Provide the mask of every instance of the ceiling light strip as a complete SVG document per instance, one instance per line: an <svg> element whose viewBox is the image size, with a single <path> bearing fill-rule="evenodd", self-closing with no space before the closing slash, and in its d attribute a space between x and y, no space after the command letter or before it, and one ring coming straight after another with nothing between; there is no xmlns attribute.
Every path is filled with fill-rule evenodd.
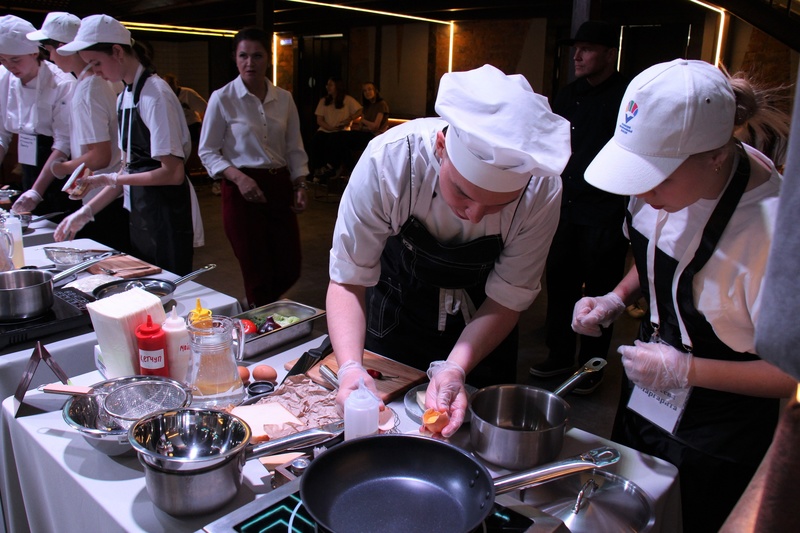
<svg viewBox="0 0 800 533"><path fill-rule="evenodd" d="M127 28L131 30L142 31L150 31L191 35L199 35L223 37L232 37L237 33L236 31L216 29L210 28L192 27L133 22L125 22L120 22Z"/></svg>
<svg viewBox="0 0 800 533"><path fill-rule="evenodd" d="M336 4L332 4L310 0L288 0L286 1L297 3L325 7L348 10L394 17L433 23L446 25L450 25L451 22L408 15L391 12L342 5Z"/></svg>
<svg viewBox="0 0 800 533"><path fill-rule="evenodd" d="M726 13L724 9L718 7L699 0L688 0L691 2L699 5L705 8L715 12L719 15L717 42L715 48L714 66L719 66L721 62L721 57L724 40L724 33Z"/></svg>

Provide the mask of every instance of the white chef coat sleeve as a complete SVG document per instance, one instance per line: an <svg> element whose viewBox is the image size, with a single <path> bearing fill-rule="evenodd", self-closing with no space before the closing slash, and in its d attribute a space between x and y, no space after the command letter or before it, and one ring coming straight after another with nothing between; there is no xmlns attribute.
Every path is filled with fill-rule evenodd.
<svg viewBox="0 0 800 533"><path fill-rule="evenodd" d="M550 246L559 221L562 189L560 178L556 176L539 178L535 177L530 182L517 210L504 243L504 248L487 280L486 287L486 295L504 306L515 311L524 311L530 306L541 291L541 280Z"/></svg>
<svg viewBox="0 0 800 533"><path fill-rule="evenodd" d="M150 132L150 155L155 159L168 155L179 157L185 161L189 154L186 150L192 146L182 107L175 94L166 82L156 76L150 76L146 81L139 100L139 110L143 120Z"/></svg>
<svg viewBox="0 0 800 533"><path fill-rule="evenodd" d="M54 93L54 97L52 111L53 150L58 150L67 155L71 154L70 143L71 102L73 90L76 83L73 79L68 81L57 83Z"/></svg>

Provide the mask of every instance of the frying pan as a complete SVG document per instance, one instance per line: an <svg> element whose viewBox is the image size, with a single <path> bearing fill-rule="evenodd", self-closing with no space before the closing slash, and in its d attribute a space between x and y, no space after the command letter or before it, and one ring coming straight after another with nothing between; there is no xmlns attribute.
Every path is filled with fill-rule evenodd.
<svg viewBox="0 0 800 533"><path fill-rule="evenodd" d="M124 292L132 288L137 287L156 295L161 299L161 303L165 305L169 302L178 285L193 279L201 274L216 268L216 264L209 264L184 276L178 278L172 281L154 278L147 278L125 279L114 281L96 287L93 291L93 296L97 299L101 299L116 294Z"/></svg>
<svg viewBox="0 0 800 533"><path fill-rule="evenodd" d="M300 493L304 506L318 524L335 533L403 531L467 532L473 530L490 514L495 495L532 486L579 471L603 467L617 462L620 456L617 450L608 447L598 448L567 460L500 477L493 481L489 471L474 456L447 442L417 435L381 435L354 439L335 446L313 460L301 478Z"/></svg>

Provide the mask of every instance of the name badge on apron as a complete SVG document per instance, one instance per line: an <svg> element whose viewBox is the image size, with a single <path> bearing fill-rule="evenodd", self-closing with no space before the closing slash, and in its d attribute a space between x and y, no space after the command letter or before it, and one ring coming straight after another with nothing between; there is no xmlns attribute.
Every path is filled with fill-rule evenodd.
<svg viewBox="0 0 800 533"><path fill-rule="evenodd" d="M690 393L692 389L677 389L669 391L659 391L649 389L636 385L626 406L657 426L674 435L684 412Z"/></svg>
<svg viewBox="0 0 800 533"><path fill-rule="evenodd" d="M18 136L18 159L19 163L28 165L37 166L37 137L35 134L19 133Z"/></svg>

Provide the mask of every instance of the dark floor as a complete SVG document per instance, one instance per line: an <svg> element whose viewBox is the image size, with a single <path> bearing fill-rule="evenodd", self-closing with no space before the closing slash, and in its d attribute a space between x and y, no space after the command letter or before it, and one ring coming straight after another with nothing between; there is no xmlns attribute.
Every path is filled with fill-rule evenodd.
<svg viewBox="0 0 800 533"><path fill-rule="evenodd" d="M284 296L295 301L324 309L328 275L328 256L331 236L338 208L338 195L325 195L325 190L310 190L310 207L299 217L303 247L303 263L300 281ZM212 195L210 183L202 179L194 182L203 215L206 246L195 250L194 266L198 268L208 263L216 263L218 268L202 275L197 281L216 290L230 295L244 302L244 293L238 264L222 229L220 197ZM617 324L608 360L604 381L599 389L589 396L578 396L571 394L567 397L572 409L570 424L606 438L610 435L621 376L621 362L615 348L621 343L631 343L639 322L624 314ZM530 365L545 358L544 333L546 294L542 293L529 310L522 314L520 325L520 353L518 361L518 382L554 390L564 378L554 378L541 380L529 378L528 369ZM318 324L316 328L325 331L324 324Z"/></svg>

